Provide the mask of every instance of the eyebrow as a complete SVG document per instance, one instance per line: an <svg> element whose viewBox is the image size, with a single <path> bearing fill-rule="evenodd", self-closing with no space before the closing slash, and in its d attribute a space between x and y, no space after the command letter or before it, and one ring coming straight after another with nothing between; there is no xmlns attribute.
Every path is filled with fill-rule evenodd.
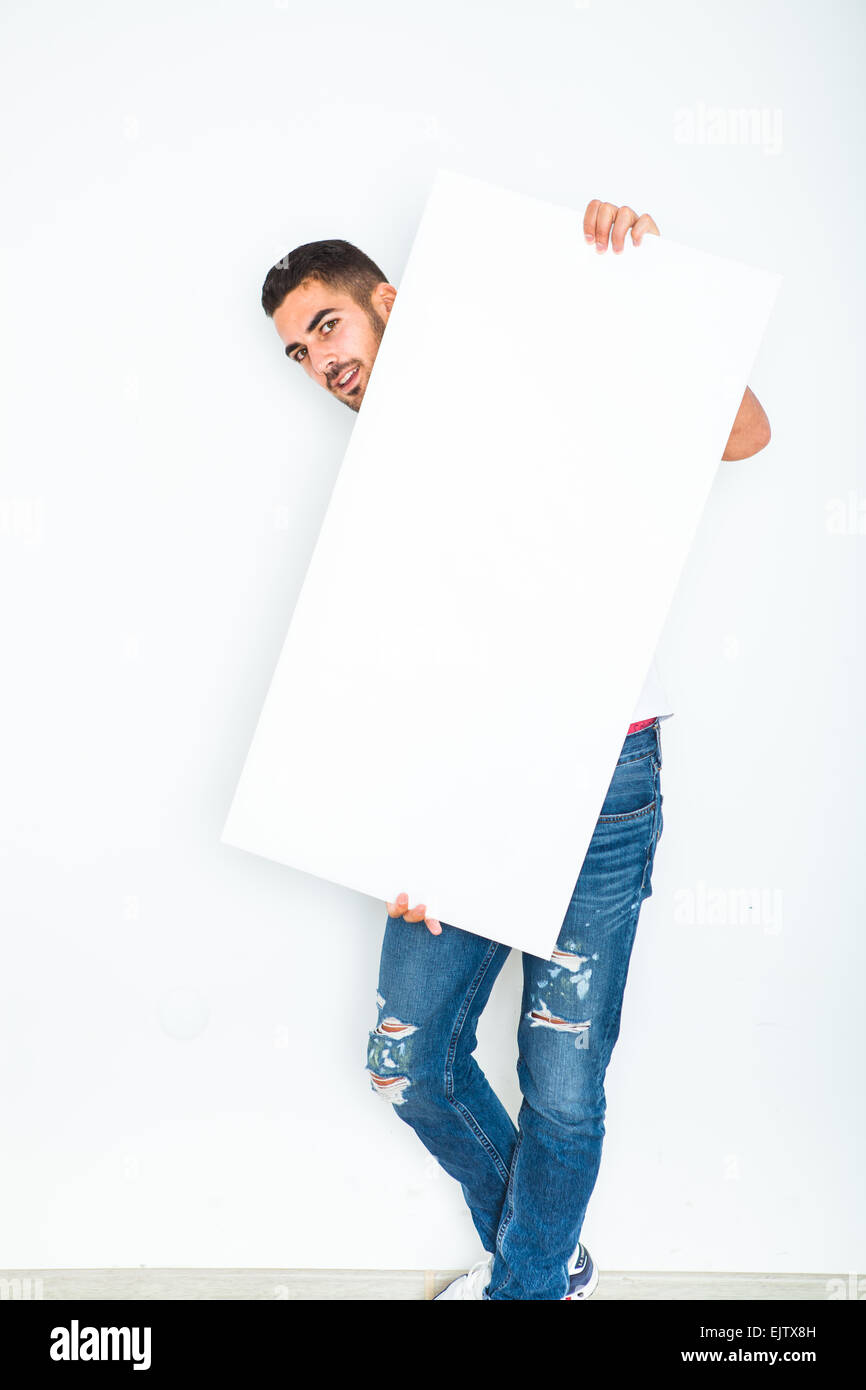
<svg viewBox="0 0 866 1390"><path fill-rule="evenodd" d="M307 326L307 333L312 333L324 316L339 311L334 308L324 308L316 313ZM285 355L290 356L299 347L303 345L298 342L292 342L285 347Z"/></svg>

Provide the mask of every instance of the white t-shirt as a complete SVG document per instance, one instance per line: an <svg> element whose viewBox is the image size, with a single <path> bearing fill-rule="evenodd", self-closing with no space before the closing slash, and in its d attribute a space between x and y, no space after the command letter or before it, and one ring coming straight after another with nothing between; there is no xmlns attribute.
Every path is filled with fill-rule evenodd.
<svg viewBox="0 0 866 1390"><path fill-rule="evenodd" d="M630 722L634 723L655 717L662 719L672 716L671 702L662 682L655 653L654 654L644 684Z"/></svg>

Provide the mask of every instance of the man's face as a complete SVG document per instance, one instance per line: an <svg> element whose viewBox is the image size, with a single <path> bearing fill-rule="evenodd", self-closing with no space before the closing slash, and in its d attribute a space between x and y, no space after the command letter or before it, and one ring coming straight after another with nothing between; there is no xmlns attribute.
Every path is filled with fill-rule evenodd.
<svg viewBox="0 0 866 1390"><path fill-rule="evenodd" d="M383 282L374 291L368 309L358 304L349 294L316 280L308 280L288 294L273 315L273 321L286 352L292 361L299 363L308 376L356 412L360 409L378 349L396 293L395 287Z"/></svg>

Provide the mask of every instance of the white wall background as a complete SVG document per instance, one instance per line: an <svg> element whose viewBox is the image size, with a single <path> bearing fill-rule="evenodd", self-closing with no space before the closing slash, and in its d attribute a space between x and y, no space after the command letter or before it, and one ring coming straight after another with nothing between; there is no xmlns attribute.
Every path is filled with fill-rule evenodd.
<svg viewBox="0 0 866 1390"><path fill-rule="evenodd" d="M786 275L751 383L770 414L774 440L756 459L723 464L658 651L677 714L663 725L665 827L633 957L620 1042L609 1072L607 1149L583 1234L603 1268L844 1271L863 1269L863 589L866 516L863 445L863 8L858 4L571 0L330 3L60 3L6 4L2 24L5 445L0 505L2 588L2 889L0 1263L5 1266L461 1266L479 1253L459 1189L369 1088L364 1070L385 905L217 843L354 419L287 362L258 298L267 267L300 241L341 235L365 247L397 285L435 167L439 164L579 208L594 195L652 212L665 236ZM514 1112L519 959L512 955L481 1025L479 1059ZM497 359L481 324L455 325L455 345L475 366ZM834 531L834 498L851 511Z"/></svg>

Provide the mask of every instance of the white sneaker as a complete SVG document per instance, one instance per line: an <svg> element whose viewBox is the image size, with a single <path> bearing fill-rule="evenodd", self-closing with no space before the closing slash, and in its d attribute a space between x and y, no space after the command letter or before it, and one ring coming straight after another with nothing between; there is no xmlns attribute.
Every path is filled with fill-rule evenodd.
<svg viewBox="0 0 866 1390"><path fill-rule="evenodd" d="M583 1300L591 1296L597 1287L599 1280L598 1270L587 1249L580 1243L569 1265L569 1273L570 1279L568 1292L564 1295L563 1301Z"/></svg>
<svg viewBox="0 0 866 1390"><path fill-rule="evenodd" d="M466 1274L460 1276L449 1284L432 1301L449 1300L482 1300L482 1294L490 1279L494 1256L490 1253L485 1259L474 1264Z"/></svg>
<svg viewBox="0 0 866 1390"><path fill-rule="evenodd" d="M483 1292L490 1280L494 1256L490 1253L485 1259L474 1264L466 1274L460 1276L449 1284L432 1300L483 1300ZM582 1300L590 1297L597 1287L599 1281L598 1272L585 1246L579 1244L569 1264L570 1283L569 1288L562 1301Z"/></svg>

